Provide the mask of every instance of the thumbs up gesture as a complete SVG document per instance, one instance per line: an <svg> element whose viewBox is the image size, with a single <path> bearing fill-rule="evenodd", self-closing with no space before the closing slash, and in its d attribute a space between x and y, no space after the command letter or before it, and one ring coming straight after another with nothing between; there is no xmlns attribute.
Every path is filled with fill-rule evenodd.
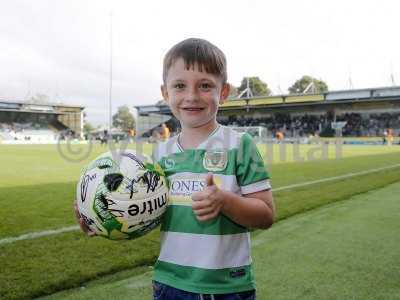
<svg viewBox="0 0 400 300"><path fill-rule="evenodd" d="M214 182L213 173L208 173L205 180L205 185L203 190L192 194L192 208L194 213L199 221L206 221L215 218L220 212L223 206L223 193Z"/></svg>

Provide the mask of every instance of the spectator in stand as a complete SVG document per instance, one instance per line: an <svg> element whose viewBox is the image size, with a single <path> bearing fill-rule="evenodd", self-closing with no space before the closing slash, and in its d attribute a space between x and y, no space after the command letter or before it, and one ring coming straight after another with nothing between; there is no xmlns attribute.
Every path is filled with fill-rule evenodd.
<svg viewBox="0 0 400 300"><path fill-rule="evenodd" d="M132 142L133 142L135 134L135 130L132 128L128 130L128 139L129 143Z"/></svg>
<svg viewBox="0 0 400 300"><path fill-rule="evenodd" d="M163 123L161 127L161 130L160 137L163 141L164 140L168 139L170 136L170 131L168 127L167 127L165 123Z"/></svg>
<svg viewBox="0 0 400 300"><path fill-rule="evenodd" d="M383 134L383 138L382 143L384 146L387 142L387 130L384 130Z"/></svg>
<svg viewBox="0 0 400 300"><path fill-rule="evenodd" d="M284 139L284 135L282 131L277 131L276 136L278 143L282 143L283 139Z"/></svg>
<svg viewBox="0 0 400 300"><path fill-rule="evenodd" d="M101 145L106 144L107 144L108 138L108 130L104 130L103 133L103 135L101 139Z"/></svg>
<svg viewBox="0 0 400 300"><path fill-rule="evenodd" d="M387 131L387 140L388 146L391 146L393 143L394 138L393 135L393 130L392 128L388 128Z"/></svg>

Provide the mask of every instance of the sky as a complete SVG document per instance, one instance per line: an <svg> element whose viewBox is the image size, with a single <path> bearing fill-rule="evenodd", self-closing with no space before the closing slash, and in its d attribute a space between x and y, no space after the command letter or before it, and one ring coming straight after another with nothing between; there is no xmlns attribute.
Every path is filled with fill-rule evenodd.
<svg viewBox="0 0 400 300"><path fill-rule="evenodd" d="M224 51L228 62L228 81L238 87L244 76L257 76L267 83L274 94L285 94L290 86L303 75L310 75L327 83L330 90L350 89L350 80L353 88L368 88L392 85L392 79L400 86L400 31L400 1L378 0L334 0L304 1L286 0L255 0L251 1L219 0L188 1L178 0L159 1L51 0L22 1L18 0L0 0L0 100L23 101L39 94L47 95L51 102L85 106L87 121L95 125L107 124L110 80L110 60L112 48L112 91L113 113L122 105L134 106L154 104L161 99L160 88L162 81L162 60L169 48L185 38L196 37L207 39Z"/></svg>

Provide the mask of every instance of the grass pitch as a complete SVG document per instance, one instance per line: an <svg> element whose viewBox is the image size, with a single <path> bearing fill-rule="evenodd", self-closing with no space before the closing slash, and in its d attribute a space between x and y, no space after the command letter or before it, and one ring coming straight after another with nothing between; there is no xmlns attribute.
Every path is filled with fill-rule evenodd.
<svg viewBox="0 0 400 300"><path fill-rule="evenodd" d="M147 266L152 265L158 253L158 232L155 231L139 240L120 242L114 242L99 238L88 238L76 231L62 234L0 245L0 299L29 299L61 290L80 286L86 282L108 275L126 272L144 272ZM76 145L69 150L64 146L65 153L58 151L56 146L30 145L8 146L3 144L0 148L0 161L2 168L0 172L0 239L16 236L27 233L75 225L72 209L72 201L75 197L76 184L81 170L88 162L108 148L96 146L85 155L88 146ZM282 162L280 146L273 148L273 162L268 165L274 188L388 166L400 163L400 146L343 146L342 158L336 158L334 147L329 149L328 159L318 159L318 153L323 153L321 149L314 145L304 145L299 148L298 156L292 154L298 150L287 147L286 160ZM282 220L316 207L348 198L353 195L366 192L400 180L399 167L390 170L353 177L342 180L334 180L315 185L280 191L274 194L278 209L278 219ZM267 161L268 149L261 145L261 151ZM151 145L144 145L145 152L150 153ZM256 238L265 232L258 231L253 234ZM299 156L307 159L295 161ZM78 149L82 149L80 155Z"/></svg>
<svg viewBox="0 0 400 300"><path fill-rule="evenodd" d="M258 291L257 299L316 299L363 299L367 300L382 299L400 299L400 287L398 283L400 254L397 250L400 246L398 219L400 212L397 196L400 192L400 182L387 187L356 196L349 199L328 205L275 224L270 230L264 231L253 239L252 248ZM45 298L51 300L127 299L134 300L151 299L151 268L145 268L140 275L125 273L122 279L114 275L90 283L84 287L59 293Z"/></svg>

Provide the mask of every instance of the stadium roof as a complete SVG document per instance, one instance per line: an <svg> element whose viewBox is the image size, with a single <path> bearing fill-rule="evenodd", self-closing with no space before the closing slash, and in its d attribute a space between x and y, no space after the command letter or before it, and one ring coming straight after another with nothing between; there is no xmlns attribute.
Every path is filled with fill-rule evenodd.
<svg viewBox="0 0 400 300"><path fill-rule="evenodd" d="M26 113L52 114L58 114L56 115L80 112L85 108L82 106L78 106L59 104L52 103L46 104L16 101L6 101L0 100L0 111Z"/></svg>
<svg viewBox="0 0 400 300"><path fill-rule="evenodd" d="M340 105L352 103L367 102L400 101L400 86L389 86L391 87L370 88L362 89L342 90L330 91L318 94L293 94L266 96L248 98L230 99L221 106L221 111L228 110L270 108L287 108L297 106ZM138 110L138 114L144 116L154 113L159 114L171 114L169 106L165 105L156 104L154 105L134 106Z"/></svg>
<svg viewBox="0 0 400 300"><path fill-rule="evenodd" d="M16 101L10 100L0 99L0 103L10 104L25 105L45 106L60 107L64 107L79 108L83 109L85 108L84 106L76 105L69 105L61 103L37 103L25 101Z"/></svg>

